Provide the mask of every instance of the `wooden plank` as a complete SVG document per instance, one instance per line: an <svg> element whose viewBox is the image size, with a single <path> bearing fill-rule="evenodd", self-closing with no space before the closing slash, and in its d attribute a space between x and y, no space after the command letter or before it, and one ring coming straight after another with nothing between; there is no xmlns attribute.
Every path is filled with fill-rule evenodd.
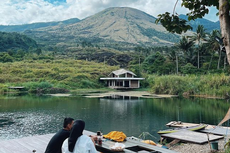
<svg viewBox="0 0 230 153"><path fill-rule="evenodd" d="M14 89L21 89L25 87L21 86L16 86L14 87L9 87L7 88Z"/></svg>
<svg viewBox="0 0 230 153"><path fill-rule="evenodd" d="M208 139L207 134L203 133L197 132L186 130L180 130L180 131L172 133L165 134L161 135L161 137L166 138L178 139L183 141L188 142L200 144L207 143L208 141ZM222 137L224 136L211 135L211 133L209 136L209 140L212 141L216 140L224 138Z"/></svg>
<svg viewBox="0 0 230 153"><path fill-rule="evenodd" d="M142 142L137 140L131 139L128 138L127 141L133 145L131 146L137 145L135 146L139 146L153 150L161 153L176 153L176 151L174 151L167 149L152 145L145 143Z"/></svg>
<svg viewBox="0 0 230 153"><path fill-rule="evenodd" d="M43 135L28 137L21 138L17 139L5 140L0 141L0 143L1 153L7 153L11 152L13 153L26 152L30 152L32 153L33 150L36 150L38 152L45 152L46 147L49 141L52 137L55 134L49 134L47 135ZM44 137L45 137L47 141L44 141ZM50 139L47 139L48 138Z"/></svg>
<svg viewBox="0 0 230 153"><path fill-rule="evenodd" d="M201 130L201 132L214 134L219 135L224 135L222 136L226 135L230 135L230 128L224 127L216 127L218 126L207 129Z"/></svg>
<svg viewBox="0 0 230 153"><path fill-rule="evenodd" d="M174 139L174 140L166 145L166 147L170 148L172 146L178 143L179 142L181 141L177 139Z"/></svg>
<svg viewBox="0 0 230 153"><path fill-rule="evenodd" d="M55 134L45 134L47 135L42 135L27 137L17 139L5 140L0 140L0 153L10 153L8 152L15 153L32 153L33 150L36 150L37 153L41 153L46 151L45 150L49 141L52 137ZM177 152L173 151L155 146L137 141L127 138L127 141L121 142L124 143L126 147L133 147L137 146L160 152L161 153L175 153ZM102 139L104 140L101 146L98 145L96 146L97 150L98 148L103 150L103 148L105 152L115 152L110 150L110 147L114 145L116 142L108 140ZM96 135L96 133L90 131L84 130L83 134L88 135ZM134 151L126 149L124 149L124 152L127 153L134 153Z"/></svg>

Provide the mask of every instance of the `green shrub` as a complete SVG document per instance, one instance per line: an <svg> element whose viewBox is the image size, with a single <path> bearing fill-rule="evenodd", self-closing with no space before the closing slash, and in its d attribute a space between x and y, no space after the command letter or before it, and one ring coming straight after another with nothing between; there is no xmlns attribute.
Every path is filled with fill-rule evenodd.
<svg viewBox="0 0 230 153"><path fill-rule="evenodd" d="M179 76L173 75L170 75L166 76L156 77L154 81L154 84L151 89L153 90L151 91L157 94L170 94L174 95L183 94L186 88L186 82L184 78Z"/></svg>
<svg viewBox="0 0 230 153"><path fill-rule="evenodd" d="M34 78L36 76L32 73L25 73L27 74L23 74L22 77L25 78Z"/></svg>
<svg viewBox="0 0 230 153"><path fill-rule="evenodd" d="M95 83L89 80L84 80L86 79L82 80L81 79L80 86L82 88L94 88L98 87L98 84Z"/></svg>
<svg viewBox="0 0 230 153"><path fill-rule="evenodd" d="M39 91L39 94L42 90L42 93L48 92L51 87L52 89L53 85L48 82L26 82L28 83L23 83L23 85L29 92L34 93L38 93Z"/></svg>
<svg viewBox="0 0 230 153"><path fill-rule="evenodd" d="M44 89L47 88L45 89L50 88L54 86L48 82L41 82L38 84L38 88Z"/></svg>
<svg viewBox="0 0 230 153"><path fill-rule="evenodd" d="M181 67L181 72L184 74L196 74L197 70L197 68L190 63L185 64L187 65Z"/></svg>

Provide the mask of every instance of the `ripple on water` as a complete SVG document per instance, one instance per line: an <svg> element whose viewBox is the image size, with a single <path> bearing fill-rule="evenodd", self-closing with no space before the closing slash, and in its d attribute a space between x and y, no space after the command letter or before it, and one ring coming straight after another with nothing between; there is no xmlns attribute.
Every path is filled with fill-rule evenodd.
<svg viewBox="0 0 230 153"><path fill-rule="evenodd" d="M52 128L55 132L57 128L61 128L59 127L51 126L46 123L54 118L53 117L52 115L48 115L37 112L29 112L31 113L25 112L18 112L16 113L0 113L0 139L10 139L19 138L27 136L37 135L50 133L51 130L52 132Z"/></svg>

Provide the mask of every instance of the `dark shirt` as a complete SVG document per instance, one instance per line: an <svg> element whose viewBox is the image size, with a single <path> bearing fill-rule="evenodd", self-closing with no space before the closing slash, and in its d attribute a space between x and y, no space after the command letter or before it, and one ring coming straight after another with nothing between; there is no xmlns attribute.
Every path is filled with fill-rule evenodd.
<svg viewBox="0 0 230 153"><path fill-rule="evenodd" d="M54 135L51 139L46 149L45 153L61 153L62 151L61 152L62 145L65 139L69 137L70 133L71 132L63 129L61 130Z"/></svg>

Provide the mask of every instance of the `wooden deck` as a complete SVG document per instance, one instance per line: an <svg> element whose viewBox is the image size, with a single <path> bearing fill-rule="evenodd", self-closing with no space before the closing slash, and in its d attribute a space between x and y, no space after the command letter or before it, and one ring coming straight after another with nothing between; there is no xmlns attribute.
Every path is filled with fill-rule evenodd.
<svg viewBox="0 0 230 153"><path fill-rule="evenodd" d="M21 138L17 139L5 140L0 141L0 153L32 153L34 149L35 151L36 149L36 153L44 153L47 145L49 141L52 137L55 134L46 134L48 135L43 135L28 137Z"/></svg>
<svg viewBox="0 0 230 153"><path fill-rule="evenodd" d="M222 136L226 135L230 135L230 128L226 127L220 127L216 126L216 127L209 128L207 129L201 130L201 132L208 133L210 133L218 135L224 135Z"/></svg>
<svg viewBox="0 0 230 153"><path fill-rule="evenodd" d="M187 142L195 143L199 144L203 144L208 142L208 137L206 133L194 132L195 131L184 130L180 130L180 131L172 133L164 134L160 136L164 138L176 139L181 140ZM223 138L223 136L220 136L209 134L209 141L213 141L218 140Z"/></svg>
<svg viewBox="0 0 230 153"><path fill-rule="evenodd" d="M17 139L5 140L1 140L0 143L0 153L32 153L34 149L37 153L44 153L48 143L54 134L45 134L47 135L42 135L27 137ZM126 145L126 147L122 153L134 153L140 151L145 152L154 152L152 151L159 153L175 153L177 152L173 151L155 146L143 143L139 141L133 140L131 138L127 138L127 141L121 142ZM101 151L105 153L113 152L115 152L110 150L110 147L115 144L115 141L106 140L99 146L98 144L96 147L98 151ZM95 135L95 133L94 132L86 131L85 129L84 134L89 135ZM134 151L137 150L139 150L138 151Z"/></svg>

